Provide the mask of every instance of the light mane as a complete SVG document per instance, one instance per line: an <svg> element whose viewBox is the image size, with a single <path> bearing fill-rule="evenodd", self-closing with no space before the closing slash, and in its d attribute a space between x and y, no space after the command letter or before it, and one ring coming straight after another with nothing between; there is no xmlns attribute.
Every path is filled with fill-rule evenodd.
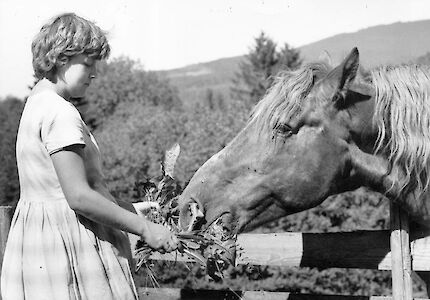
<svg viewBox="0 0 430 300"><path fill-rule="evenodd" d="M261 131L265 129L270 131L275 128L280 124L289 120L301 112L302 108L302 104L304 100L309 93L315 82L315 78L320 78L328 73L330 68L328 64L320 62L314 62L308 64L301 68L291 71L286 71L279 73L274 82L265 95L253 109L249 122L257 122L257 126Z"/></svg>
<svg viewBox="0 0 430 300"><path fill-rule="evenodd" d="M383 153L387 155L391 164L399 166L406 176L400 183L402 188L402 193L413 191L420 195L428 189L430 181L429 173L430 159L430 67L422 65L402 65L400 66L383 66L371 71L372 80L375 90L375 109L373 120L378 128L378 139L376 145L376 153Z"/></svg>

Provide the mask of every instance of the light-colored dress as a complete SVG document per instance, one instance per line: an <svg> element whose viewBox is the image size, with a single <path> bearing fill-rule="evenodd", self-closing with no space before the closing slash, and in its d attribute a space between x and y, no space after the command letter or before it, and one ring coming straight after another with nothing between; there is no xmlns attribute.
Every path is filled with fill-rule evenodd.
<svg viewBox="0 0 430 300"><path fill-rule="evenodd" d="M101 170L100 154L96 142L82 120L80 114L73 105L52 91L45 90L29 97L24 108L18 132L16 153L20 184L20 198L12 221L4 256L1 278L1 294L3 300L68 300L72 299L87 300L123 300L138 299L131 271L132 266L130 244L126 233L98 224L77 214L69 207L62 190L51 159L50 155L66 146L77 144L84 144L84 157L87 176L111 201L115 201L108 195Z"/></svg>

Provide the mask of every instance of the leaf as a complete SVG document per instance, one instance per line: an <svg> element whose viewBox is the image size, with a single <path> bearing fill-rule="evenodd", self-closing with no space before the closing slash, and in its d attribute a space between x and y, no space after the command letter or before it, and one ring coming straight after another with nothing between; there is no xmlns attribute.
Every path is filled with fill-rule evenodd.
<svg viewBox="0 0 430 300"><path fill-rule="evenodd" d="M165 155L164 160L162 164L162 169L164 176L170 176L172 179L174 176L174 167L177 159L180 153L180 148L179 144L175 143L170 149L165 152Z"/></svg>
<svg viewBox="0 0 430 300"><path fill-rule="evenodd" d="M135 188L134 188L137 193L137 196L140 198L145 197L149 197L153 190L157 187L155 184L155 183L148 179L145 179L145 181L139 181L135 182Z"/></svg>
<svg viewBox="0 0 430 300"><path fill-rule="evenodd" d="M196 252L185 249L184 252L185 253L190 257L194 258L197 263L198 261L201 265L206 267L206 260L203 256Z"/></svg>
<svg viewBox="0 0 430 300"><path fill-rule="evenodd" d="M187 247L191 249L196 250L200 248L200 245L198 243L191 241L187 241L186 244Z"/></svg>
<svg viewBox="0 0 430 300"><path fill-rule="evenodd" d="M181 232L176 235L181 239L186 239L198 241L200 242L204 242L205 240L206 239L196 234L193 234L193 232Z"/></svg>
<svg viewBox="0 0 430 300"><path fill-rule="evenodd" d="M223 229L221 218L214 222L205 230L197 230L189 232L183 232L178 223L179 216L177 208L178 203L178 199L182 191L181 187L173 177L174 167L180 151L179 145L175 144L170 150L166 151L163 163L161 164L163 175L149 179L139 180L134 184L140 198L144 197L146 201L154 201L160 205L160 209L149 211L145 218L155 223L167 226L175 233L179 241L182 245L181 250L189 258L207 268L207 260L209 257L212 261L212 275L216 278L221 278L223 271L231 261L234 256L229 253L225 239L228 238ZM155 281L155 277L151 268L149 260L154 250L147 245L144 240L140 239L137 244L135 254L138 258L137 262L138 268L144 267L152 281Z"/></svg>

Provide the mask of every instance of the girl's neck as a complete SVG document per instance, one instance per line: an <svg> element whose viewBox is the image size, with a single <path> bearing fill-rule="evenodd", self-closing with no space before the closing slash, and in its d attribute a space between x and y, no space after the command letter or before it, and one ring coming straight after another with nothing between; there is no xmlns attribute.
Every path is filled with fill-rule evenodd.
<svg viewBox="0 0 430 300"><path fill-rule="evenodd" d="M62 88L58 81L55 83L46 78L44 78L39 81L36 84L33 88L30 94L31 95L33 95L45 90L50 90L54 92L68 101L70 97L68 95L64 88Z"/></svg>

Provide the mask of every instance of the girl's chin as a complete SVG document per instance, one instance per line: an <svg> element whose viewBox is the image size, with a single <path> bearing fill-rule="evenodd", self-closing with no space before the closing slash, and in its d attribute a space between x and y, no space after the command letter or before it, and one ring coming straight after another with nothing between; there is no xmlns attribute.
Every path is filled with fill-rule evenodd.
<svg viewBox="0 0 430 300"><path fill-rule="evenodd" d="M71 93L71 97L74 98L84 98L86 93L86 89L82 91L77 91L73 93Z"/></svg>
<svg viewBox="0 0 430 300"><path fill-rule="evenodd" d="M76 99L80 99L84 98L84 95L79 95L81 94L77 95L73 95L68 99L71 100L73 99L75 101L80 101Z"/></svg>

